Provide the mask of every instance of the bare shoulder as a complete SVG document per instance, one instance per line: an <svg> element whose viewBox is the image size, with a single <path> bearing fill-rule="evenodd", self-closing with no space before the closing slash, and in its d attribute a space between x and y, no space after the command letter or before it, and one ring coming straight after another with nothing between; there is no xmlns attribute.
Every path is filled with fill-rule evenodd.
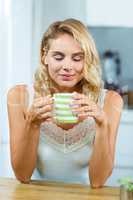
<svg viewBox="0 0 133 200"><path fill-rule="evenodd" d="M123 106L123 100L119 93L115 91L111 90L108 90L106 95L105 102L106 105L113 105L111 104L119 106L119 108L122 108Z"/></svg>
<svg viewBox="0 0 133 200"><path fill-rule="evenodd" d="M7 95L7 103L18 103L22 100L23 100L26 94L26 89L27 85L25 84L21 84L23 85L16 85L9 89Z"/></svg>

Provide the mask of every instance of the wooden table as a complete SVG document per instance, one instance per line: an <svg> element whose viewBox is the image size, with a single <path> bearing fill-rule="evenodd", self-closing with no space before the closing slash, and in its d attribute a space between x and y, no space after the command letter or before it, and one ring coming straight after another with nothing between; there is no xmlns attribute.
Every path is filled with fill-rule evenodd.
<svg viewBox="0 0 133 200"><path fill-rule="evenodd" d="M29 184L22 184L15 180L6 178L0 178L0 200L119 200L119 196L120 192L119 188L107 187L106 187L99 189L91 189L90 187L76 184L68 184L52 182L47 182L33 181Z"/></svg>

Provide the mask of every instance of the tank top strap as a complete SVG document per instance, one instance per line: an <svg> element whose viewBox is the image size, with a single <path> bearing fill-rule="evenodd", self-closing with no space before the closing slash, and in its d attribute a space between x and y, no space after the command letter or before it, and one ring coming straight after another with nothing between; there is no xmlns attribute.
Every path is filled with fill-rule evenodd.
<svg viewBox="0 0 133 200"><path fill-rule="evenodd" d="M98 100L98 105L102 108L103 108L106 95L108 90L106 89L101 89L101 90Z"/></svg>
<svg viewBox="0 0 133 200"><path fill-rule="evenodd" d="M33 84L29 84L31 85L27 85L26 87L28 94L28 107L30 107L33 101L35 92Z"/></svg>

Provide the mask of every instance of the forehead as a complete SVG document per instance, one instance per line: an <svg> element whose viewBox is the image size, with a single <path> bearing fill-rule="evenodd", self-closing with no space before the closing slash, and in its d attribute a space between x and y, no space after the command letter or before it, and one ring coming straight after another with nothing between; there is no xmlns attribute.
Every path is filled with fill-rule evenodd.
<svg viewBox="0 0 133 200"><path fill-rule="evenodd" d="M50 42L50 46L49 50L54 51L68 51L77 52L82 51L81 47L78 41L74 39L71 35L67 34L61 34L63 35L59 35L56 39L52 39Z"/></svg>

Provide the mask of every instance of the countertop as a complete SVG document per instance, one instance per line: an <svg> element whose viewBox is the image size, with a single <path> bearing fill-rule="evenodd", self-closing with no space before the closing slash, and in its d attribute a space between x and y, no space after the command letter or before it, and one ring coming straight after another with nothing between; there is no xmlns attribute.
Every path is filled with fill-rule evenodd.
<svg viewBox="0 0 133 200"><path fill-rule="evenodd" d="M22 184L15 180L7 178L0 178L0 199L3 200L17 200L22 199L39 200L89 200L119 200L120 196L120 190L119 188L111 187L105 187L98 189L93 189L87 186L78 184L68 184L53 182L32 181L30 184Z"/></svg>

